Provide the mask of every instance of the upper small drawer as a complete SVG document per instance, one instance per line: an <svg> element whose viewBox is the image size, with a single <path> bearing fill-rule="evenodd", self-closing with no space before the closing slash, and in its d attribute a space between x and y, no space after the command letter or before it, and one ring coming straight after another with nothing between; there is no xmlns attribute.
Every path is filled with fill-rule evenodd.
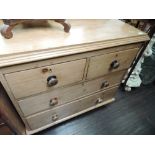
<svg viewBox="0 0 155 155"><path fill-rule="evenodd" d="M90 58L90 61L88 70L87 79L89 79L102 76L111 72L117 71L120 70L127 69L131 64L136 55L137 55L139 48L134 48L129 50L117 52L109 54L101 55L93 57Z"/></svg>
<svg viewBox="0 0 155 155"><path fill-rule="evenodd" d="M7 81L15 97L18 98L24 97L38 93L61 86L77 82L82 80L83 78L84 71L85 67L86 59L80 59L82 60L77 60L53 65L40 68L33 69L17 72L6 74L5 75Z"/></svg>

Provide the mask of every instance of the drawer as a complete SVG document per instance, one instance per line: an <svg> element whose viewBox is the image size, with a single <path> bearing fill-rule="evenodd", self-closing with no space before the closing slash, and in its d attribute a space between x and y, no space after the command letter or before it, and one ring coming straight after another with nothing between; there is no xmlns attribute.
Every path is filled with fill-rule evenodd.
<svg viewBox="0 0 155 155"><path fill-rule="evenodd" d="M117 52L109 54L101 55L93 57L90 58L89 68L88 69L87 79L89 79L102 76L109 73L120 70L127 69L131 64L138 52L139 48L134 48L136 49L133 49Z"/></svg>
<svg viewBox="0 0 155 155"><path fill-rule="evenodd" d="M7 74L5 74L5 77L15 97L18 98L24 97L42 92L58 87L77 82L82 80L83 78L84 71L85 67L86 59L82 59L80 60L72 61L53 65L44 67L21 71Z"/></svg>
<svg viewBox="0 0 155 155"><path fill-rule="evenodd" d="M51 110L48 110L44 112L34 115L30 117L27 117L27 121L29 125L32 130L42 127L46 125L54 123L53 124L53 125L57 122L63 121L63 119L71 117L76 114L87 109L91 107L96 107L100 104L104 105L103 104L105 100L104 99L104 98L109 99L112 99L115 95L117 88L113 88L113 89L108 90L104 92L102 92L92 95L89 96L73 102L63 105ZM108 98L106 96L108 92Z"/></svg>
<svg viewBox="0 0 155 155"><path fill-rule="evenodd" d="M27 116L44 110L51 109L68 102L72 102L71 101L81 97L92 93L98 91L102 90L108 87L110 87L114 85L119 84L122 78L126 71L121 71L113 73L98 79L89 81L84 83L68 87L64 88L56 89L52 91L34 96L23 99L18 102L21 109L24 114L24 116Z"/></svg>

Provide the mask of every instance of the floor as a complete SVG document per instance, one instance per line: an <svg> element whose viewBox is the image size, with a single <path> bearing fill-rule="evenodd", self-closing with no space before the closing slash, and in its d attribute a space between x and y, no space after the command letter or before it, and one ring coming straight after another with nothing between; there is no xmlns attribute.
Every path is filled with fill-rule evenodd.
<svg viewBox="0 0 155 155"><path fill-rule="evenodd" d="M127 135L125 134L134 135L150 135L155 134L155 85L146 85L148 86L143 86L134 90L131 92L124 92L120 90L118 92L116 97L116 101L110 104L82 115L45 130L36 134L49 135L108 135Z"/></svg>

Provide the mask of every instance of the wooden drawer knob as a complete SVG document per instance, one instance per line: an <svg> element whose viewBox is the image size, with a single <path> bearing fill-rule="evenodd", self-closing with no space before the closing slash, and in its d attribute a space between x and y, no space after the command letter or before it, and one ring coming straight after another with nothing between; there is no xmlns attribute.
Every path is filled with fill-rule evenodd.
<svg viewBox="0 0 155 155"><path fill-rule="evenodd" d="M49 76L47 79L47 85L50 87L55 85L59 82L58 81L56 76Z"/></svg>
<svg viewBox="0 0 155 155"><path fill-rule="evenodd" d="M58 104L58 98L56 96L54 99L53 97L50 101L50 106L54 106Z"/></svg>
<svg viewBox="0 0 155 155"><path fill-rule="evenodd" d="M54 121L58 120L58 115L56 114L55 113L52 117L52 121Z"/></svg>
<svg viewBox="0 0 155 155"><path fill-rule="evenodd" d="M99 97L100 98L97 98L96 104L102 103L103 101L103 99Z"/></svg>
<svg viewBox="0 0 155 155"><path fill-rule="evenodd" d="M109 82L108 81L104 81L101 86L101 90L102 89L109 86Z"/></svg>
<svg viewBox="0 0 155 155"><path fill-rule="evenodd" d="M117 69L120 65L118 61L116 60L114 60L111 64L111 69Z"/></svg>

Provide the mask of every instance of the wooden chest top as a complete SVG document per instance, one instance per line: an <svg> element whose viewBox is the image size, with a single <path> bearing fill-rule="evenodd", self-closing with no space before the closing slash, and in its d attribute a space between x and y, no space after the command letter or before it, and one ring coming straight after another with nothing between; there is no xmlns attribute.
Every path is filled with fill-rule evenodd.
<svg viewBox="0 0 155 155"><path fill-rule="evenodd" d="M90 51L106 48L122 45L141 42L149 40L149 38L146 33L142 32L135 28L121 21L117 20L67 20L72 26L70 33L66 33L60 29L62 29L61 25L51 21L51 27L41 28L22 28L21 26L17 26L14 30L15 34L13 38L9 40L5 39L0 35L0 67L3 67L22 63L35 61L58 57L63 56L80 53Z"/></svg>

